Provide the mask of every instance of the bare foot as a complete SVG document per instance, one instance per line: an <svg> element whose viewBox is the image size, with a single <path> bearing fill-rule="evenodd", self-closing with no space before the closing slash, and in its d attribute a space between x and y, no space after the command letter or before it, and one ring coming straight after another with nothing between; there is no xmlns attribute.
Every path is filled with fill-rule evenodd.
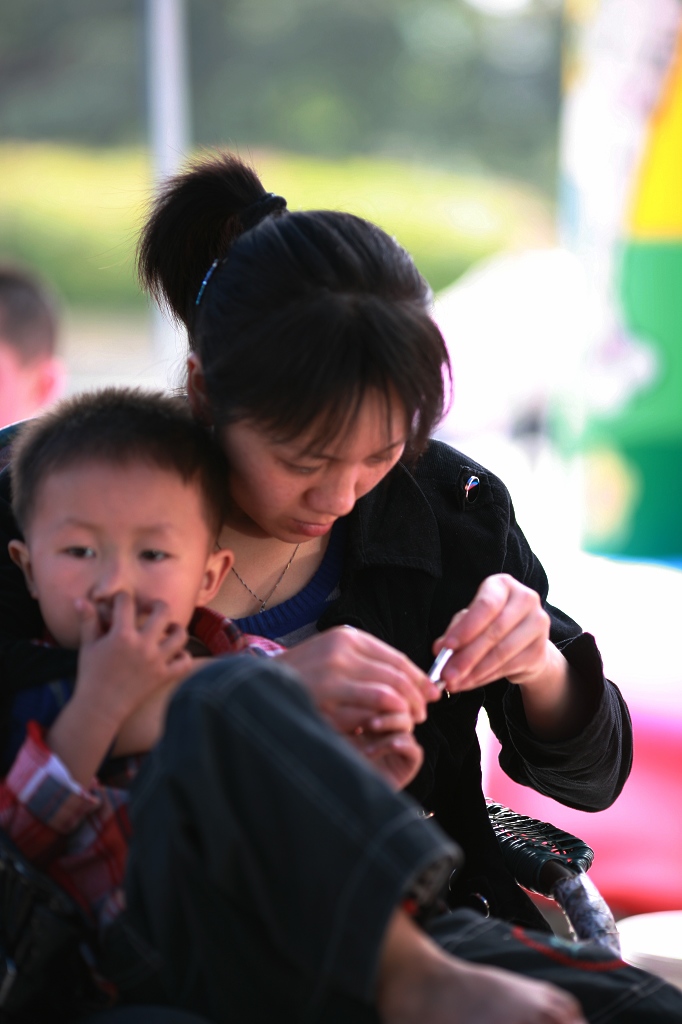
<svg viewBox="0 0 682 1024"><path fill-rule="evenodd" d="M434 943L402 912L397 912L388 927L380 963L377 1006L383 1024L588 1024L578 1003L571 995L556 987L496 968L475 965L449 955Z"/></svg>

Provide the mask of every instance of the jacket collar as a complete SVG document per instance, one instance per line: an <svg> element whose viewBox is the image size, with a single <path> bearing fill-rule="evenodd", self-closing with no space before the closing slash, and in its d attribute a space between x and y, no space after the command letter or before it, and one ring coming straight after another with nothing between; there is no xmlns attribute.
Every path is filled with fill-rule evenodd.
<svg viewBox="0 0 682 1024"><path fill-rule="evenodd" d="M443 575L440 537L436 518L429 502L413 475L403 463L398 463L385 479L370 492L359 500L349 518L349 528L346 555L351 570L376 566L396 566L421 570L438 579Z"/></svg>

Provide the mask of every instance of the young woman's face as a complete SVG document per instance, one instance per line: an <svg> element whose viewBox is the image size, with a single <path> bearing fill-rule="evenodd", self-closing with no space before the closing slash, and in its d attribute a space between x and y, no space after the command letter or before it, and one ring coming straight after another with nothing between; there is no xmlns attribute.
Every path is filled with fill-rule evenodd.
<svg viewBox="0 0 682 1024"><path fill-rule="evenodd" d="M230 486L235 512L231 525L251 535L273 537L292 543L301 543L321 537L329 531L336 520L350 512L358 499L371 490L397 462L404 450L408 429L404 410L398 400L387 406L383 395L371 391L364 399L354 423L337 438L321 447L309 446L315 430L292 441L282 442L251 422L243 421L223 427L221 437L231 467Z"/></svg>

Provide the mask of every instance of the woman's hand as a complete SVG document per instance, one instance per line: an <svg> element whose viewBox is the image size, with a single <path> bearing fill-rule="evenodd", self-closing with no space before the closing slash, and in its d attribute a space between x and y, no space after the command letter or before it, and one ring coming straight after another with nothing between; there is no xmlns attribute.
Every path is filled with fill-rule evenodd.
<svg viewBox="0 0 682 1024"><path fill-rule="evenodd" d="M421 747L411 732L397 732L378 735L362 732L349 738L353 746L372 764L375 769L393 789L400 790L410 783L421 767L424 755Z"/></svg>
<svg viewBox="0 0 682 1024"><path fill-rule="evenodd" d="M423 721L426 716L426 702L439 699L440 693L423 672L403 654L369 634L351 627L341 626L320 634L283 653L279 658L298 672L320 713L341 733L349 735L361 728L371 733L410 732L415 723Z"/></svg>
<svg viewBox="0 0 682 1024"><path fill-rule="evenodd" d="M450 692L474 689L502 677L520 685L530 684L540 678L546 670L549 653L549 617L542 607L539 595L508 574L492 575L483 581L470 605L455 615L444 634L433 645L434 654L444 648L451 648L454 653L440 674Z"/></svg>
<svg viewBox="0 0 682 1024"><path fill-rule="evenodd" d="M499 574L484 579L470 605L455 615L443 636L433 644L434 654L445 648L452 648L453 654L440 673L448 691L457 692L474 689L503 677L520 687L528 726L542 739L557 740L575 735L586 723L595 710L596 698L549 639L550 618L543 608L538 594L509 575Z"/></svg>

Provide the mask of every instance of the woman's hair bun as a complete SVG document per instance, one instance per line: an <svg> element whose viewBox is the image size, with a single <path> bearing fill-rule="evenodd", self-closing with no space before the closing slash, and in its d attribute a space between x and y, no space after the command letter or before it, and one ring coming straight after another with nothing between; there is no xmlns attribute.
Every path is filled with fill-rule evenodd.
<svg viewBox="0 0 682 1024"><path fill-rule="evenodd" d="M288 206L285 198L274 193L270 192L258 199L240 214L240 218L244 232L255 226L268 216L273 213L285 210Z"/></svg>
<svg viewBox="0 0 682 1024"><path fill-rule="evenodd" d="M234 155L223 151L203 157L163 184L153 202L151 212L140 238L137 257L138 276L142 287L147 290L176 317L191 327L196 296L209 267L215 259L224 257L235 238L273 211L286 208L286 200L266 191L255 171Z"/></svg>

